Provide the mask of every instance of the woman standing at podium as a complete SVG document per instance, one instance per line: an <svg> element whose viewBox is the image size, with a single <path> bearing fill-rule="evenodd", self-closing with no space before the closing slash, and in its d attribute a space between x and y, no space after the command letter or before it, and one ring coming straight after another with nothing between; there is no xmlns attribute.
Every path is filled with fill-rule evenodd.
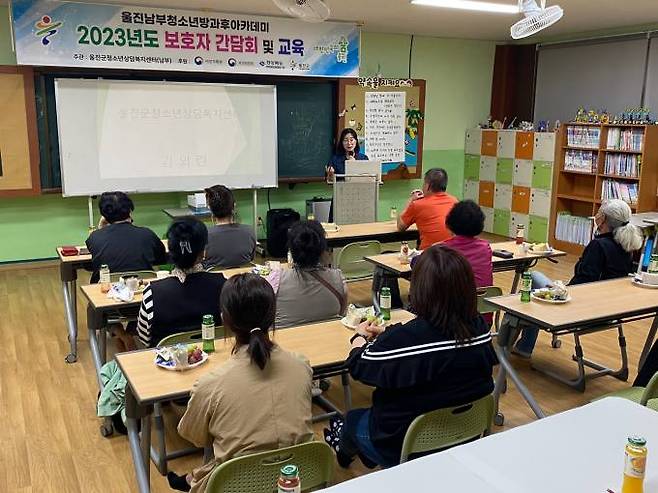
<svg viewBox="0 0 658 493"><path fill-rule="evenodd" d="M326 179L329 184L333 184L335 175L345 175L345 165L346 161L356 161L369 159L366 155L360 152L360 147L356 131L350 128L346 128L342 130L339 138L336 143L335 152L326 168ZM332 202L329 217L329 222L333 222L333 199ZM342 181L344 178L338 178L338 181Z"/></svg>
<svg viewBox="0 0 658 493"><path fill-rule="evenodd" d="M326 168L327 182L332 183L335 175L340 175L345 174L345 162L356 160L368 160L367 156L360 152L360 147L356 131L350 128L343 129L337 142L335 152Z"/></svg>

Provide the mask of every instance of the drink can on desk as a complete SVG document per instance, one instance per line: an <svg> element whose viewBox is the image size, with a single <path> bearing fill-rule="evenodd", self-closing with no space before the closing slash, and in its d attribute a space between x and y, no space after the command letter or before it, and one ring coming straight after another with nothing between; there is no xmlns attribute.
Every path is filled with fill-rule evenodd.
<svg viewBox="0 0 658 493"><path fill-rule="evenodd" d="M522 274L521 285L521 302L530 302L531 299L532 281L531 271L526 271Z"/></svg>
<svg viewBox="0 0 658 493"><path fill-rule="evenodd" d="M621 493L643 493L643 483L645 474L647 454L646 439L638 436L630 436L625 448L625 459L623 481Z"/></svg>
<svg viewBox="0 0 658 493"><path fill-rule="evenodd" d="M278 493L301 493L301 483L297 466L289 464L282 467L280 471L280 476L277 482L277 489Z"/></svg>
<svg viewBox="0 0 658 493"><path fill-rule="evenodd" d="M215 351L214 341L215 339L215 324L213 315L204 315L202 321L202 328L203 352L210 353Z"/></svg>
<svg viewBox="0 0 658 493"><path fill-rule="evenodd" d="M387 321L391 319L391 292L389 287L383 287L380 292L380 307L382 318L383 320Z"/></svg>

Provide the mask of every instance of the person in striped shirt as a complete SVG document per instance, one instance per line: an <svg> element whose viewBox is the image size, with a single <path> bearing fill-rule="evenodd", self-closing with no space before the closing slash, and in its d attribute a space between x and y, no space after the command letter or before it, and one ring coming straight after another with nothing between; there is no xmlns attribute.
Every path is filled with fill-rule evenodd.
<svg viewBox="0 0 658 493"><path fill-rule="evenodd" d="M208 238L208 232L204 223L192 217L187 217L172 222L167 233L168 245L171 259L175 267L170 277L152 281L144 291L137 324L137 331L140 342L148 347L155 347L163 337L176 333L200 328L203 315L211 314L218 324L220 320L219 299L221 290L226 280L222 273L206 273L202 265Z"/></svg>
<svg viewBox="0 0 658 493"><path fill-rule="evenodd" d="M352 348L346 363L351 376L356 380L375 388L370 408L349 411L344 423L335 418L325 430L325 439L336 451L339 464L347 468L357 454L368 468L377 465L389 467L399 462L404 437L411 422L420 415L437 409L470 403L491 393L494 387L492 371L497 362L488 326L477 312L476 288L472 269L468 261L456 250L437 243L423 252L413 270L411 279L410 298L416 317L407 323L390 325L386 329L363 322L351 340Z"/></svg>

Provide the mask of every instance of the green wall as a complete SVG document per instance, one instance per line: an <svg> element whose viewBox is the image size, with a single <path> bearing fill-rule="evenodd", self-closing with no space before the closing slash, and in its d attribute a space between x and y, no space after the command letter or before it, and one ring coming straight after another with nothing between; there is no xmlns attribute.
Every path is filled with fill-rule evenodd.
<svg viewBox="0 0 658 493"><path fill-rule="evenodd" d="M464 131L484 118L489 113L492 72L495 46L493 42L433 38L429 37L414 37L411 61L411 77L426 79L426 119L424 139L424 169L441 166L449 172L449 192L461 197L463 177L463 155ZM86 198L63 198L57 195L44 195L39 197L0 199L0 262L51 258L57 245L81 243L86 236L88 219ZM361 74L405 78L409 76L409 53L412 36L363 32L361 41L362 55ZM185 203L185 194L169 194L135 195L135 223L152 227L160 235L167 229L167 219L161 211L162 207L176 207ZM272 208L291 207L303 213L306 199L316 196L330 197L331 193L329 186L322 184L300 184L290 189L285 184L269 193ZM400 210L405 204L410 191L420 186L420 180L386 182L380 193L379 217L383 220L389 217L390 208L394 206ZM6 7L0 7L0 64L15 64L15 59L9 45ZM240 217L244 223L251 223L253 215L251 192L238 191L236 195ZM259 194L259 216L264 219L267 209L267 193L262 190ZM265 237L262 228L258 236Z"/></svg>

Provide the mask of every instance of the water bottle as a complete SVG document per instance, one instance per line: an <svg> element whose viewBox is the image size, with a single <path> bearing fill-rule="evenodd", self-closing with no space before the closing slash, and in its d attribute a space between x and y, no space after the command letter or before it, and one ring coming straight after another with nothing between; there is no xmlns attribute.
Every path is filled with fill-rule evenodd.
<svg viewBox="0 0 658 493"><path fill-rule="evenodd" d="M382 319L385 321L389 321L391 318L391 295L390 288L386 287L383 287L380 292L380 308Z"/></svg>
<svg viewBox="0 0 658 493"><path fill-rule="evenodd" d="M215 339L215 324L213 315L204 315L202 321L202 331L203 347L203 351L207 353L211 353L215 351L214 341Z"/></svg>

